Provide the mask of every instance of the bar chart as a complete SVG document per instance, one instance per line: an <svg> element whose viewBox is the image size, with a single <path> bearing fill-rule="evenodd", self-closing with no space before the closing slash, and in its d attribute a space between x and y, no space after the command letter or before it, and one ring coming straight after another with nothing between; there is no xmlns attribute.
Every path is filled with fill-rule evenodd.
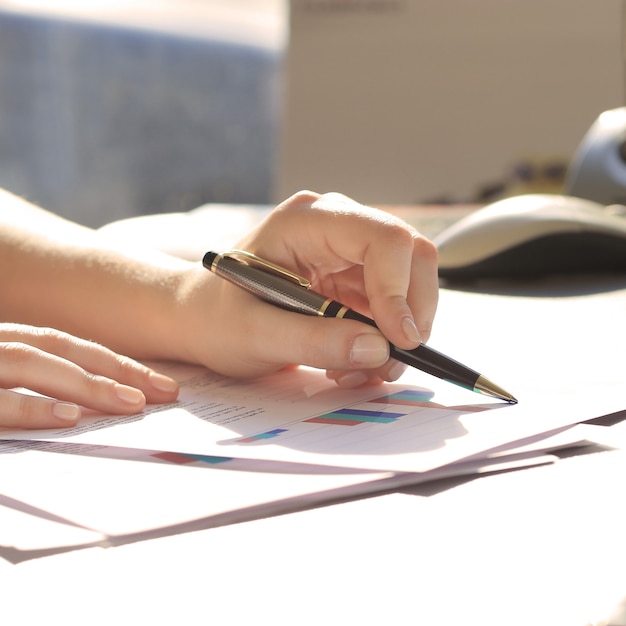
<svg viewBox="0 0 626 626"><path fill-rule="evenodd" d="M412 388L382 395L353 406L341 408L319 415L299 420L281 427L265 431L249 436L240 437L230 440L230 444L255 444L274 443L277 438L287 436L291 437L303 435L307 432L306 426L311 425L337 427L352 427L379 425L383 426L397 423L402 418L412 414L430 409L440 409L444 408L431 402L433 391Z"/></svg>

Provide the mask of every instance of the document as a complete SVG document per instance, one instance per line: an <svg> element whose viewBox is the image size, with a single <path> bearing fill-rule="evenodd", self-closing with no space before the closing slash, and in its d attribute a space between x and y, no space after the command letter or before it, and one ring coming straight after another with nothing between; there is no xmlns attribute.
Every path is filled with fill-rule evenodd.
<svg viewBox="0 0 626 626"><path fill-rule="evenodd" d="M626 290L610 288L603 292L586 291L538 297L506 294L500 295L441 290L438 323L446 332L434 330L430 345L473 367L513 393L520 403L512 405L472 392L411 368L395 383L349 390L340 389L320 371L303 367L248 381L223 377L198 366L163 363L156 366L178 380L182 389L176 404L148 407L143 413L127 417L87 416L74 428L44 431L0 430L0 438L92 444L262 461L297 463L385 472L425 472L468 458L486 457L491 450L523 444L527 439L625 409L624 378L621 356L626 350L626 336L619 323L626 313Z"/></svg>
<svg viewBox="0 0 626 626"><path fill-rule="evenodd" d="M515 443L542 433L548 433L622 407L622 400L595 398L586 401L587 393L569 397L522 394L517 406L491 399L414 371L408 371L399 383L349 390L341 390L320 371L304 368L285 371L257 380L247 381L224 378L200 367L175 364L160 364L159 368L178 380L181 386L180 400L172 405L150 407L142 413L128 417L88 417L72 429L41 431L0 431L1 439L41 440L162 450L180 453L264 461L299 463L365 470L403 472L424 472Z"/></svg>
<svg viewBox="0 0 626 626"><path fill-rule="evenodd" d="M291 463L257 461L155 450L43 441L0 441L0 557L16 562L77 548L114 546L280 514L349 499L442 479L480 475L553 463L558 459L553 453L556 448L584 444L587 433L584 427L576 427L552 436L540 438L523 448L495 453L491 457L465 461L420 474L384 473Z"/></svg>
<svg viewBox="0 0 626 626"><path fill-rule="evenodd" d="M182 387L179 400L173 405L151 406L140 414L124 417L89 414L74 428L44 431L0 430L0 549L34 553L54 546L107 545L242 520L437 478L490 471L499 467L551 462L550 446L569 445L585 438L576 424L626 409L622 356L626 350L626 336L605 320L622 320L626 311L626 291L540 297L483 294L442 290L439 319L449 333L433 333L432 345L477 369L511 391L520 401L514 406L469 391L410 368L396 383L350 390L340 389L320 371L304 367L249 381L225 378L198 366L160 362L158 368L176 378Z"/></svg>
<svg viewBox="0 0 626 626"><path fill-rule="evenodd" d="M275 514L338 499L393 487L396 483L392 474L364 472L304 473L300 467L287 467L282 471L273 471L268 467L249 465L247 471L223 459L191 458L169 452L122 449L104 449L99 447L35 442L1 442L0 450L0 555L7 550L32 551L67 546L109 545L229 523ZM380 486L367 485L380 481Z"/></svg>

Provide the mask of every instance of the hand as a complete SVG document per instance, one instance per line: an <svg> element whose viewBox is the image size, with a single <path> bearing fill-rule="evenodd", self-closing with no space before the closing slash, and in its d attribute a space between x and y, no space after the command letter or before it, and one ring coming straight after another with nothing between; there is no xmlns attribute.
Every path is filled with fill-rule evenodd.
<svg viewBox="0 0 626 626"><path fill-rule="evenodd" d="M74 426L81 417L82 407L112 414L132 414L142 410L147 402L161 403L174 401L179 393L177 383L169 378L97 344L77 338L56 330L16 324L0 323L0 426L14 428L53 428ZM33 395L23 389L45 395Z"/></svg>
<svg viewBox="0 0 626 626"><path fill-rule="evenodd" d="M311 317L285 311L263 302L205 270L191 297L210 297L210 303L189 309L203 310L204 318L195 320L198 328L210 322L212 331L208 344L198 342L199 359L211 368L228 375L243 376L259 375L293 364L303 364L326 369L329 377L346 387L397 379L406 366L389 359L388 340L405 349L413 348L429 338L438 299L437 255L435 246L407 224L385 212L363 206L342 195L301 192L278 206L260 226L237 244L238 248L245 249L308 278L314 289L375 319L381 331L356 321Z"/></svg>

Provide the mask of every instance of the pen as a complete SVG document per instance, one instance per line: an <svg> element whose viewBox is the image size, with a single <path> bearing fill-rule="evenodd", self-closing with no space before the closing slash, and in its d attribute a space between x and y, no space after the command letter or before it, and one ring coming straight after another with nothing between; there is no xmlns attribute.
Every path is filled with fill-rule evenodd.
<svg viewBox="0 0 626 626"><path fill-rule="evenodd" d="M233 250L225 253L207 252L202 261L204 267L219 276L272 304L287 310L313 316L332 317L356 320L376 327L374 320L361 314L338 302L312 290L308 280L251 253L240 250ZM449 357L423 344L414 349L408 350L402 349L390 343L390 357L439 378L483 394L513 403L518 402L511 394L492 382L484 376Z"/></svg>

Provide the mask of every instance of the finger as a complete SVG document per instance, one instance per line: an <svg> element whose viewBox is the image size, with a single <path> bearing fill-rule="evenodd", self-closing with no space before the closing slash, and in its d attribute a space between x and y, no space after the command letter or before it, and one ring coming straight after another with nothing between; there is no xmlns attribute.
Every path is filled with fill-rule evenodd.
<svg viewBox="0 0 626 626"><path fill-rule="evenodd" d="M0 389L0 427L27 429L65 428L74 426L79 420L81 416L81 408L73 403L60 401L39 396L34 396L9 390Z"/></svg>
<svg viewBox="0 0 626 626"><path fill-rule="evenodd" d="M231 347L219 364L219 370L226 375L243 376L254 376L292 364L300 364L327 370L349 370L370 369L383 366L389 360L389 343L376 328L352 320L312 317L282 310L246 294L245 315L240 317L240 345Z"/></svg>
<svg viewBox="0 0 626 626"><path fill-rule="evenodd" d="M20 387L61 400L77 404L106 413L123 414L130 414L138 412L144 408L146 401L143 391L108 378L88 372L77 364L29 345L14 343L0 344L0 386L5 389Z"/></svg>
<svg viewBox="0 0 626 626"><path fill-rule="evenodd" d="M390 291L385 294L384 276L381 274L374 279L374 285L369 288L374 294L371 305L374 317L393 343L403 348L413 348L420 342L426 342L430 336L438 302L439 292L439 284L437 268L437 252L433 243L420 236L413 238L413 246L410 262L405 266L409 268L408 281L408 288L405 300L401 300ZM394 328L390 323L395 319L401 323Z"/></svg>
<svg viewBox="0 0 626 626"><path fill-rule="evenodd" d="M335 371L329 370L326 374L328 378L335 381L340 387L347 388L352 388L370 385L376 385L385 382L392 382L398 380L407 368L407 366L390 358L382 367L369 370L343 370Z"/></svg>
<svg viewBox="0 0 626 626"><path fill-rule="evenodd" d="M308 192L296 195L284 203L270 218L274 222L253 245L258 253L308 276L322 293L336 297L355 286L346 284L347 274L337 275L354 266L362 268L363 281L357 289L363 290L373 317L385 335L394 343L403 348L412 348L429 337L436 309L438 297L437 252L435 246L406 223L386 212L363 206L340 194L325 194L319 197ZM288 231L290 238L283 237Z"/></svg>
<svg viewBox="0 0 626 626"><path fill-rule="evenodd" d="M0 341L11 342L22 342L75 363L92 374L100 375L142 391L148 402L155 403L173 402L177 397L179 389L176 381L148 367L129 358L117 354L111 350L93 342L87 341L53 329L9 324L0 326Z"/></svg>
<svg viewBox="0 0 626 626"><path fill-rule="evenodd" d="M438 301L437 253L435 246L411 227L390 215L377 213L375 219L364 221L362 232L357 231L350 239L354 248L348 251L352 262L362 264L365 291L374 320L385 335L393 343L404 348L412 348L429 338Z"/></svg>

